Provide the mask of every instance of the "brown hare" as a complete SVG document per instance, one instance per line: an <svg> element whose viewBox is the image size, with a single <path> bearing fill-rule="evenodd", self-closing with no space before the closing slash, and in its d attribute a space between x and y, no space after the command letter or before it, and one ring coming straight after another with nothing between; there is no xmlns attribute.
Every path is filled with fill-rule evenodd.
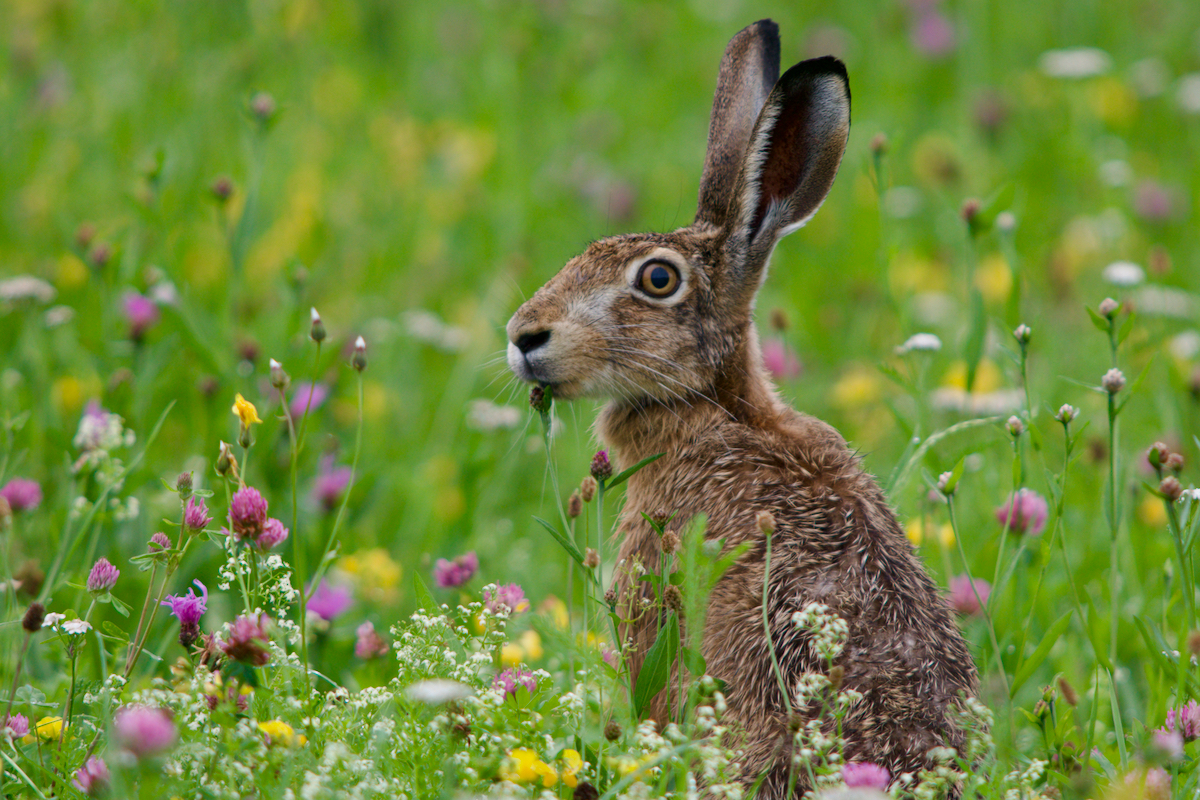
<svg viewBox="0 0 1200 800"><path fill-rule="evenodd" d="M794 740L764 633L762 605L766 540L755 517L765 510L775 518L767 607L771 638L786 686L793 688L804 673L827 670L792 615L812 602L824 604L848 624L848 642L835 663L843 670L842 686L863 693L843 723L847 761L873 761L896 775L926 768L928 751L939 744L962 748L964 735L948 713L961 695L975 693L977 681L973 662L943 599L910 549L885 496L840 435L831 426L783 405L766 375L751 311L779 238L800 227L816 212L834 181L848 138L851 100L845 66L832 56L803 61L780 76L778 26L763 19L733 37L720 64L695 221L671 233L623 235L595 241L519 308L507 325L509 366L521 379L552 388L554 398L609 397L596 426L621 469L657 453L666 454L630 478L619 530L622 557L657 571L660 541L642 514L675 513L668 528L681 534L693 516L707 515L706 537L750 546L712 591L701 645L710 675L725 681L728 710L744 733L741 780L748 786L762 779L758 797L786 796ZM634 677L657 632L652 614L623 633L633 642L630 664ZM663 692L647 714L664 723L668 702ZM617 576L618 593L633 592L628 576Z"/></svg>

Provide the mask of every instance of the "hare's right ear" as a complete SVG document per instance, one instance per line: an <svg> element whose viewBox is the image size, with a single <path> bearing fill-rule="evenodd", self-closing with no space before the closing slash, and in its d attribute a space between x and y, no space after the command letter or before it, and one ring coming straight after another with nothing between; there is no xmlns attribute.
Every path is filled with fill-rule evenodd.
<svg viewBox="0 0 1200 800"><path fill-rule="evenodd" d="M706 159L700 183L699 200L696 221L724 227L729 206L756 121L779 75L780 63L780 44L777 24L765 18L746 27L730 40L720 65L710 122Z"/></svg>

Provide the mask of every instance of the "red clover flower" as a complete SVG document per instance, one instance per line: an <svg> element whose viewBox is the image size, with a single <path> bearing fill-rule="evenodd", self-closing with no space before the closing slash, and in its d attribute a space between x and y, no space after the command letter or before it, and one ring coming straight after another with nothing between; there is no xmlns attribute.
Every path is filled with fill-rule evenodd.
<svg viewBox="0 0 1200 800"><path fill-rule="evenodd" d="M103 759L94 755L87 759L86 763L76 772L73 785L77 790L90 797L100 797L107 793L111 778L109 770Z"/></svg>
<svg viewBox="0 0 1200 800"><path fill-rule="evenodd" d="M334 466L334 458L331 454L321 458L320 470L312 490L312 497L315 503L326 513L332 512L336 508L351 481L352 471L349 467L342 466L338 467Z"/></svg>
<svg viewBox="0 0 1200 800"><path fill-rule="evenodd" d="M890 778L890 773L886 768L871 762L852 762L844 765L842 772L843 780L848 788L872 788L882 792L886 791Z"/></svg>
<svg viewBox="0 0 1200 800"><path fill-rule="evenodd" d="M245 616L239 616L230 626L229 639L220 642L220 648L231 659L257 667L265 666L270 660L270 656L258 642L268 642L269 638L266 629L269 624L269 619L264 613L255 620Z"/></svg>
<svg viewBox="0 0 1200 800"><path fill-rule="evenodd" d="M484 588L483 597L485 606L492 614L514 614L528 610L530 604L526 598L522 589L519 585L514 583L497 586L494 594L490 588Z"/></svg>
<svg viewBox="0 0 1200 800"><path fill-rule="evenodd" d="M312 593L306 607L308 612L314 614L327 622L332 620L344 613L353 604L351 587L343 585L333 586L323 579Z"/></svg>
<svg viewBox="0 0 1200 800"><path fill-rule="evenodd" d="M537 691L537 683L532 671L515 668L509 668L497 674L493 680L492 689L502 689L505 695L505 699L515 698L520 689L524 686L531 694Z"/></svg>
<svg viewBox="0 0 1200 800"><path fill-rule="evenodd" d="M27 718L23 715L18 713L14 715L8 715L5 717L3 727L7 729L10 736L14 739L18 739L26 736L29 732L29 723Z"/></svg>
<svg viewBox="0 0 1200 800"><path fill-rule="evenodd" d="M139 758L157 755L171 748L177 737L177 731L169 713L162 709L136 705L126 707L116 713L113 726L116 740L127 750Z"/></svg>
<svg viewBox="0 0 1200 800"><path fill-rule="evenodd" d="M271 518L267 520L262 532L257 541L257 546L264 552L272 549L287 539L289 534L289 530L283 526L279 519Z"/></svg>
<svg viewBox="0 0 1200 800"><path fill-rule="evenodd" d="M237 491L232 498L230 508L230 520L233 533L237 539L257 541L262 533L267 522L267 516L268 506L267 502L257 490L248 486Z"/></svg>
<svg viewBox="0 0 1200 800"><path fill-rule="evenodd" d="M22 478L12 478L0 491L0 496L5 499L13 512L20 512L34 509L40 504L43 498L41 487L37 482Z"/></svg>
<svg viewBox="0 0 1200 800"><path fill-rule="evenodd" d="M950 579L950 589L949 604L954 611L965 616L978 616L981 612L981 604L986 604L990 595L991 589L990 583L983 579L972 579L965 575L958 575Z"/></svg>
<svg viewBox="0 0 1200 800"><path fill-rule="evenodd" d="M388 645L376 631L372 622L366 620L356 630L355 654L358 658L366 660L386 655L388 651Z"/></svg>
<svg viewBox="0 0 1200 800"><path fill-rule="evenodd" d="M191 534L200 533L211 522L211 518L206 507L204 499L200 498L192 497L188 501L184 517L184 525Z"/></svg>
<svg viewBox="0 0 1200 800"><path fill-rule="evenodd" d="M444 559L438 559L434 569L434 578L437 585L442 588L452 588L461 586L468 582L477 572L479 566L478 559L475 553L471 551L456 557L451 561Z"/></svg>
<svg viewBox="0 0 1200 800"><path fill-rule="evenodd" d="M119 570L105 558L101 557L94 565L87 580L86 585L88 592L94 595L102 595L108 593L115 586L120 574Z"/></svg>
<svg viewBox="0 0 1200 800"><path fill-rule="evenodd" d="M1006 503L997 508L995 512L997 519L1001 525L1006 525L1011 533L1018 534L1039 535L1044 530L1048 514L1048 503L1041 495L1023 487L1015 495L1011 495Z"/></svg>

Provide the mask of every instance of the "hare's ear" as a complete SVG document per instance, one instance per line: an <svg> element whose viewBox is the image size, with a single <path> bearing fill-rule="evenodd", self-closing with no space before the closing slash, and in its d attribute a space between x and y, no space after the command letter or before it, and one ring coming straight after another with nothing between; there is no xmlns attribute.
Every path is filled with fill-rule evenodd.
<svg viewBox="0 0 1200 800"><path fill-rule="evenodd" d="M700 183L699 198L696 221L724 227L736 180L741 169L754 125L779 75L780 63L780 49L778 25L766 18L746 27L730 40L721 62L710 121L706 159Z"/></svg>
<svg viewBox="0 0 1200 800"><path fill-rule="evenodd" d="M846 147L850 123L850 92L845 64L828 56L801 62L787 71L779 80L762 109L753 132L729 212L729 242L745 248L746 257L739 266L752 273L760 272L778 239L802 226L817 211L832 185Z"/></svg>

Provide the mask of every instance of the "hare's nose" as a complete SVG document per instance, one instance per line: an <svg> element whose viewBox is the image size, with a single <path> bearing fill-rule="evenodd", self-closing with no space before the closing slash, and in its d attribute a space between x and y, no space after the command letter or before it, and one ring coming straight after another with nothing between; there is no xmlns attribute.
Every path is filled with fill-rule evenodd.
<svg viewBox="0 0 1200 800"><path fill-rule="evenodd" d="M551 337L551 331L547 328L546 330L524 333L518 336L513 343L518 350L524 355L546 344Z"/></svg>

